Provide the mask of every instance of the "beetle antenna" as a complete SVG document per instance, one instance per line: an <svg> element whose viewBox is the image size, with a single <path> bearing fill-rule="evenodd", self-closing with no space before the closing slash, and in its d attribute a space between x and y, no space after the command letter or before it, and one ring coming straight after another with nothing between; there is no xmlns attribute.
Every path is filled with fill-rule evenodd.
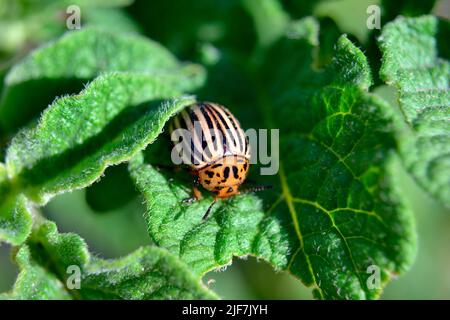
<svg viewBox="0 0 450 320"><path fill-rule="evenodd" d="M266 190L271 189L272 189L273 186L271 185L259 185L261 186L256 186L243 190L242 193L252 193Z"/></svg>
<svg viewBox="0 0 450 320"><path fill-rule="evenodd" d="M216 200L215 198L212 203L209 206L202 219L204 222L207 219L210 213L212 208L217 201Z"/></svg>

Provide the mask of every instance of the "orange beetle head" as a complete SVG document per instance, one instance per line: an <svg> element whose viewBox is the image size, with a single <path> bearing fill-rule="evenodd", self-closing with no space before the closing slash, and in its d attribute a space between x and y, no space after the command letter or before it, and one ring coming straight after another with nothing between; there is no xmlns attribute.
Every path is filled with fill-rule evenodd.
<svg viewBox="0 0 450 320"><path fill-rule="evenodd" d="M214 193L219 198L227 198L239 194L238 187L245 181L249 167L249 162L246 158L238 156L227 156L199 170L198 173L199 181L204 188Z"/></svg>

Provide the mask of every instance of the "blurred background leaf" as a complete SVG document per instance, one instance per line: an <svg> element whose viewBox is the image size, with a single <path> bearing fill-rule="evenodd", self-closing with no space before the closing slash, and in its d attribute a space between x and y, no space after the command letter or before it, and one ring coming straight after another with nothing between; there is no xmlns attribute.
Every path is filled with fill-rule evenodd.
<svg viewBox="0 0 450 320"><path fill-rule="evenodd" d="M82 21L82 26L91 25L96 25L108 28L120 27L136 31L138 29L133 20L126 17L126 14L120 13L117 8L131 4L132 0L95 0L91 1L81 0L66 0L58 1L46 0L42 1L30 0L20 0L16 1L0 0L0 26L2 30L0 37L0 58L7 58L10 54L25 52L39 44L55 37L67 30L66 24L67 8L72 5L78 6L86 19ZM99 13L93 13L98 9ZM110 11L102 11L106 9Z"/></svg>
<svg viewBox="0 0 450 320"><path fill-rule="evenodd" d="M438 51L438 33L448 31L450 27L448 21L440 21L434 16L423 16L419 18L407 18L399 17L385 26L379 38L379 44L382 51L382 65L379 73L385 83L397 89L398 106L401 111L401 119L398 123L399 129L398 145L400 154L408 171L415 177L420 185L444 204L450 206L450 140L450 128L449 124L450 110L450 56L438 56L443 53ZM439 26L443 26L445 30L438 30ZM450 38L449 32L446 38Z"/></svg>

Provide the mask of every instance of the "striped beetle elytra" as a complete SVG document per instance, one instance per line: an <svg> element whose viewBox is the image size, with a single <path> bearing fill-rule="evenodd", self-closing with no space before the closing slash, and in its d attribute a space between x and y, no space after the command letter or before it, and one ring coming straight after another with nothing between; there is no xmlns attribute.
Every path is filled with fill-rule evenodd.
<svg viewBox="0 0 450 320"><path fill-rule="evenodd" d="M202 198L199 186L213 193L215 197L205 214L203 219L206 219L212 207L218 199L225 199L240 194L239 188L246 179L250 164L251 148L248 140L238 121L228 109L216 103L200 102L189 106L182 110L170 123L169 130L176 153L181 157L182 163L188 165L192 174L194 175L193 198L185 199L189 202ZM266 189L266 187L257 187L245 191L250 192Z"/></svg>

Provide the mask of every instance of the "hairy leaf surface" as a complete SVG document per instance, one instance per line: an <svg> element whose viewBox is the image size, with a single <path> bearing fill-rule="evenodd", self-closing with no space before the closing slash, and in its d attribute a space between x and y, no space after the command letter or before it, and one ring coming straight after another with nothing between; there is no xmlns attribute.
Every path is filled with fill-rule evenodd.
<svg viewBox="0 0 450 320"><path fill-rule="evenodd" d="M381 49L383 53L382 66L380 73L382 78L387 83L396 87L398 92L398 100L406 126L402 131L398 139L402 158L408 169L422 186L437 198L444 204L450 205L450 128L449 124L450 114L450 92L449 88L450 74L449 56L442 56L443 52L439 52L437 37L445 23L448 31L448 22L440 21L431 15L418 18L399 18L385 27L379 40Z"/></svg>
<svg viewBox="0 0 450 320"><path fill-rule="evenodd" d="M20 270L19 274L13 289L9 292L0 294L0 300L65 300L70 299L70 294L66 291L62 282L53 274L48 272L45 267L37 263L32 259L29 247L25 245L19 249L15 257L15 260Z"/></svg>
<svg viewBox="0 0 450 320"><path fill-rule="evenodd" d="M129 72L138 72L163 78L175 88L182 90L192 90L199 86L204 80L205 75L202 67L192 64L182 64L168 51L159 44L144 37L133 34L106 31L98 28L84 28L78 31L72 31L67 33L59 39L38 49L12 68L5 78L5 87L0 106L0 124L7 130L12 130L19 126L24 124L50 103L55 96L78 91L86 81L106 72L118 71Z"/></svg>
<svg viewBox="0 0 450 320"><path fill-rule="evenodd" d="M37 203L44 203L53 195L89 185L99 177L107 166L121 163L153 141L159 134L168 118L194 100L190 98L180 98L166 104L158 101L180 95L178 90L154 77L145 74L123 73L115 73L99 77L78 95L60 98L45 111L38 124L19 133L13 140L7 151L6 162L8 174L14 185Z"/></svg>
<svg viewBox="0 0 450 320"><path fill-rule="evenodd" d="M364 55L345 36L339 39L332 65L324 72L314 71L312 53L317 43L315 25L309 18L293 25L288 34L270 49L254 77L259 99L260 111L269 128L280 130L280 169L276 177L262 176L260 180L273 183L274 189L265 193L264 204L254 196L246 195L219 202L206 222L201 219L212 198L210 197L188 206L181 201L189 195L189 189L179 176L147 164L143 156L138 156L129 164L132 176L145 198L148 210L146 217L149 233L155 243L175 253L199 274L230 263L233 256L255 255L271 262L275 268L289 271L309 286L313 286L315 296L321 298L375 298L381 293L381 288L393 275L405 271L411 263L415 249L414 229L409 212L402 203L391 177L392 159L395 142L391 133L392 115L385 103L367 92L371 82L370 70ZM380 272L380 287L372 287L368 281L374 265Z"/></svg>
<svg viewBox="0 0 450 320"><path fill-rule="evenodd" d="M91 256L84 241L78 235L70 233L59 234L54 223L45 221L38 226L29 239L28 244L21 247L15 258L21 270L12 292L0 295L1 299L216 299L216 295L203 286L200 279L193 274L189 270L176 256L169 254L166 250L155 247L147 247L141 248L123 258L115 260L105 260ZM80 276L79 289L74 281L74 270L80 270Z"/></svg>

